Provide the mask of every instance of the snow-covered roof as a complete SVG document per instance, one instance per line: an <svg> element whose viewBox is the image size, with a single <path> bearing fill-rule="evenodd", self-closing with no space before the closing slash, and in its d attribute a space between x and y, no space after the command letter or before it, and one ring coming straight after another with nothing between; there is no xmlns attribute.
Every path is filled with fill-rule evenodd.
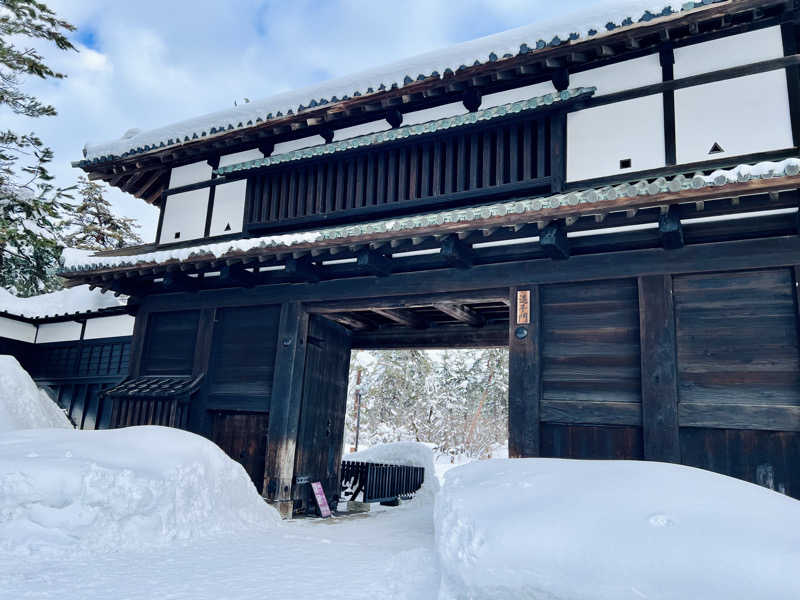
<svg viewBox="0 0 800 600"><path fill-rule="evenodd" d="M0 313L32 319L80 314L94 312L104 309L125 305L126 297L116 297L112 294L102 292L98 289L90 290L88 285L83 285L26 298L17 297L4 288L0 288Z"/></svg>
<svg viewBox="0 0 800 600"><path fill-rule="evenodd" d="M378 234L410 236L417 230L428 229L432 227L463 223L465 229L485 219L516 216L520 221L535 222L544 211L561 207L574 208L578 212L600 202L627 199L646 198L662 194L739 184L750 181L799 176L800 172L800 158L788 158L779 162L763 162L753 165L743 164L730 169L717 170L708 175L699 172L690 178L678 173L670 178L660 177L655 179L562 193L549 196L520 199L481 206L461 208L371 222L318 229L311 231L216 242L202 241L195 246L160 250L135 255L79 257L78 261L71 261L67 258L63 274L68 277L76 273L138 266L143 264L156 265L171 262L181 262L200 257L220 258L265 250L276 252L302 248L340 245L364 236Z"/></svg>
<svg viewBox="0 0 800 600"><path fill-rule="evenodd" d="M287 91L264 99L147 131L130 129L119 139L97 144L87 143L84 148L85 160L75 163L80 166L152 151L259 125L267 121L351 98L402 87L432 77L440 77L466 68L569 43L578 43L659 19L671 19L685 11L701 10L710 5L731 0L703 0L699 2L686 2L647 0L611 0L604 2L593 3L591 7L555 20L539 22L398 61L394 63L298 90Z"/></svg>
<svg viewBox="0 0 800 600"><path fill-rule="evenodd" d="M499 118L510 114L533 111L552 104L562 102L582 96L589 96L597 90L593 87L580 87L558 92L550 93L532 98L460 115L435 120L420 124L411 125L385 131L359 136L344 140L310 147L217 168L217 174L225 174L259 167L263 167L326 155L435 132Z"/></svg>

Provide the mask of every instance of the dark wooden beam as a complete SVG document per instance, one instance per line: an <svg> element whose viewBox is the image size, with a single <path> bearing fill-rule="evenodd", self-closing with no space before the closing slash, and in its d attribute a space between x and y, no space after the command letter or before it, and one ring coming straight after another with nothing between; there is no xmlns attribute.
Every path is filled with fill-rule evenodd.
<svg viewBox="0 0 800 600"><path fill-rule="evenodd" d="M666 213L660 215L659 219L658 226L662 247L669 250L681 248L684 246L684 238L682 225L680 219L678 207L677 204L669 207Z"/></svg>
<svg viewBox="0 0 800 600"><path fill-rule="evenodd" d="M474 304L492 302L499 302L508 303L508 288L498 288L473 291L467 291L452 293L442 293L396 296L386 296L379 298L360 300L348 300L320 303L311 303L304 306L309 313L332 314L339 312L371 310L375 308L388 309L426 307L431 306L438 302L466 304Z"/></svg>
<svg viewBox="0 0 800 600"><path fill-rule="evenodd" d="M469 307L460 304L446 303L435 303L434 306L437 310L461 322L466 323L474 327L482 327L485 323L485 319Z"/></svg>
<svg viewBox="0 0 800 600"><path fill-rule="evenodd" d="M461 324L438 324L422 330L406 328L387 328L370 331L357 331L353 333L352 342L353 349L381 349L418 348L435 349L503 347L508 346L508 326L504 324L489 324L482 328L477 329Z"/></svg>
<svg viewBox="0 0 800 600"><path fill-rule="evenodd" d="M305 256L298 259L292 258L288 259L285 264L285 268L283 274L288 278L299 281L316 282L320 281L320 275L318 270L312 261L310 256Z"/></svg>
<svg viewBox="0 0 800 600"><path fill-rule="evenodd" d="M428 323L410 310L400 308L396 309L378 309L376 308L371 311L395 322L402 325L416 329L424 329L428 327Z"/></svg>
<svg viewBox="0 0 800 600"><path fill-rule="evenodd" d="M291 518L293 509L292 495L294 480L295 452L298 432L303 383L305 370L306 342L309 318L296 301L282 305L280 316L274 374L269 414L268 437L264 486L264 496L275 505L283 517Z"/></svg>
<svg viewBox="0 0 800 600"><path fill-rule="evenodd" d="M463 269L470 268L474 262L474 252L470 245L459 239L457 235L453 234L443 239L441 249L440 256L444 258L447 263L452 266Z"/></svg>
<svg viewBox="0 0 800 600"><path fill-rule="evenodd" d="M655 275L638 277L641 357L642 416L644 459L679 463L681 458L679 437L676 338L671 275Z"/></svg>
<svg viewBox="0 0 800 600"><path fill-rule="evenodd" d="M170 291L197 291L200 287L200 282L195 278L190 277L183 272L173 271L174 272L169 272L164 275L162 285L165 290Z"/></svg>
<svg viewBox="0 0 800 600"><path fill-rule="evenodd" d="M356 331L366 331L375 329L374 325L367 321L358 318L350 314L328 313L324 316L347 327Z"/></svg>
<svg viewBox="0 0 800 600"><path fill-rule="evenodd" d="M541 332L540 290L538 286L510 289L510 317L508 334L509 356L508 406L509 458L535 457L540 455L540 410L542 395Z"/></svg>
<svg viewBox="0 0 800 600"><path fill-rule="evenodd" d="M566 226L564 220L558 220L544 227L540 234L540 244L546 256L555 260L561 260L569 258L570 254L570 248L568 239L566 233Z"/></svg>
<svg viewBox="0 0 800 600"><path fill-rule="evenodd" d="M361 248L356 255L356 264L359 271L365 274L374 275L381 277L388 276L392 270L392 259L384 254L375 250L368 248Z"/></svg>
<svg viewBox="0 0 800 600"><path fill-rule="evenodd" d="M260 278L254 273L247 270L240 264L226 264L221 267L218 281L224 285L229 285L247 287L251 287L257 284Z"/></svg>

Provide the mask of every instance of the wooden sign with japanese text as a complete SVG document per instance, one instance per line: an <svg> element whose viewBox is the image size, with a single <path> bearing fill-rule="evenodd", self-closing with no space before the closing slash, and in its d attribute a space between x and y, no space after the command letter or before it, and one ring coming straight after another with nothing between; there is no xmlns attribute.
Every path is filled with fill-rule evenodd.
<svg viewBox="0 0 800 600"><path fill-rule="evenodd" d="M530 324L530 290L522 290L517 292L517 309L516 324Z"/></svg>
<svg viewBox="0 0 800 600"><path fill-rule="evenodd" d="M330 517L331 513L321 482L312 482L311 484L317 504L319 508L321 516L324 518Z"/></svg>

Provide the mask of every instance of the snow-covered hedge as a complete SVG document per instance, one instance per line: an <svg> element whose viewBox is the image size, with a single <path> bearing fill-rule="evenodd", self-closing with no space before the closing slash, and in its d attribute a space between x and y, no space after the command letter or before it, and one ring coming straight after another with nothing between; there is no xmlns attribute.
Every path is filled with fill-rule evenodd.
<svg viewBox="0 0 800 600"><path fill-rule="evenodd" d="M403 465L425 468L424 485L414 497L426 500L432 500L439 490L439 483L434 464L433 451L432 446L417 442L405 441L377 445L361 451L344 455L343 460L364 462Z"/></svg>
<svg viewBox="0 0 800 600"><path fill-rule="evenodd" d="M0 433L23 429L46 428L72 428L71 424L64 413L47 395L44 391L40 390L30 376L13 356L0 355Z"/></svg>
<svg viewBox="0 0 800 600"><path fill-rule="evenodd" d="M0 435L0 549L16 551L72 552L78 549L110 550L157 545L224 532L229 533L278 524L278 514L262 500L242 466L229 458L214 444L204 438L181 430L148 426L102 431L83 431L56 429L19 431Z"/></svg>
<svg viewBox="0 0 800 600"><path fill-rule="evenodd" d="M777 493L745 482L690 467L653 462L540 459L482 460L450 470L435 504L435 523L442 578L439 600L521 598L618 600L631 599L800 599L800 502Z"/></svg>

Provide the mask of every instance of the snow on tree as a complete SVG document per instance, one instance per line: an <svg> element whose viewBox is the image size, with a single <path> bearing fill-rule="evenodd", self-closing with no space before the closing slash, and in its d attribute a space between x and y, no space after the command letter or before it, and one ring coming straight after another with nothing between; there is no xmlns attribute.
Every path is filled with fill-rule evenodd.
<svg viewBox="0 0 800 600"><path fill-rule="evenodd" d="M70 218L65 224L69 231L64 238L68 247L88 250L102 250L115 249L142 243L142 240L135 230L140 228L136 220L117 216L112 212L111 204L104 198L104 186L81 175L78 181L77 191L80 199L78 204L70 208Z"/></svg>
<svg viewBox="0 0 800 600"><path fill-rule="evenodd" d="M356 413L352 402L357 370L362 369L360 439L369 445L408 440L431 443L443 454L460 455L476 458L490 456L492 446L507 442L508 396L508 352L503 348L488 349L431 351L407 350L363 351L355 353L351 366L350 393L346 423L347 441L351 446L355 438Z"/></svg>
<svg viewBox="0 0 800 600"><path fill-rule="evenodd" d="M62 225L60 217L69 191L56 188L47 168L53 157L52 151L33 133L22 133L0 129L0 284L24 296L61 288L56 272L62 248L59 238ZM45 79L59 79L65 76L51 69L36 49L17 45L23 40L44 40L63 50L76 49L64 34L75 29L72 25L60 19L44 4L31 0L0 0L0 110L32 118L56 115L56 109L23 90L22 83L29 75Z"/></svg>

